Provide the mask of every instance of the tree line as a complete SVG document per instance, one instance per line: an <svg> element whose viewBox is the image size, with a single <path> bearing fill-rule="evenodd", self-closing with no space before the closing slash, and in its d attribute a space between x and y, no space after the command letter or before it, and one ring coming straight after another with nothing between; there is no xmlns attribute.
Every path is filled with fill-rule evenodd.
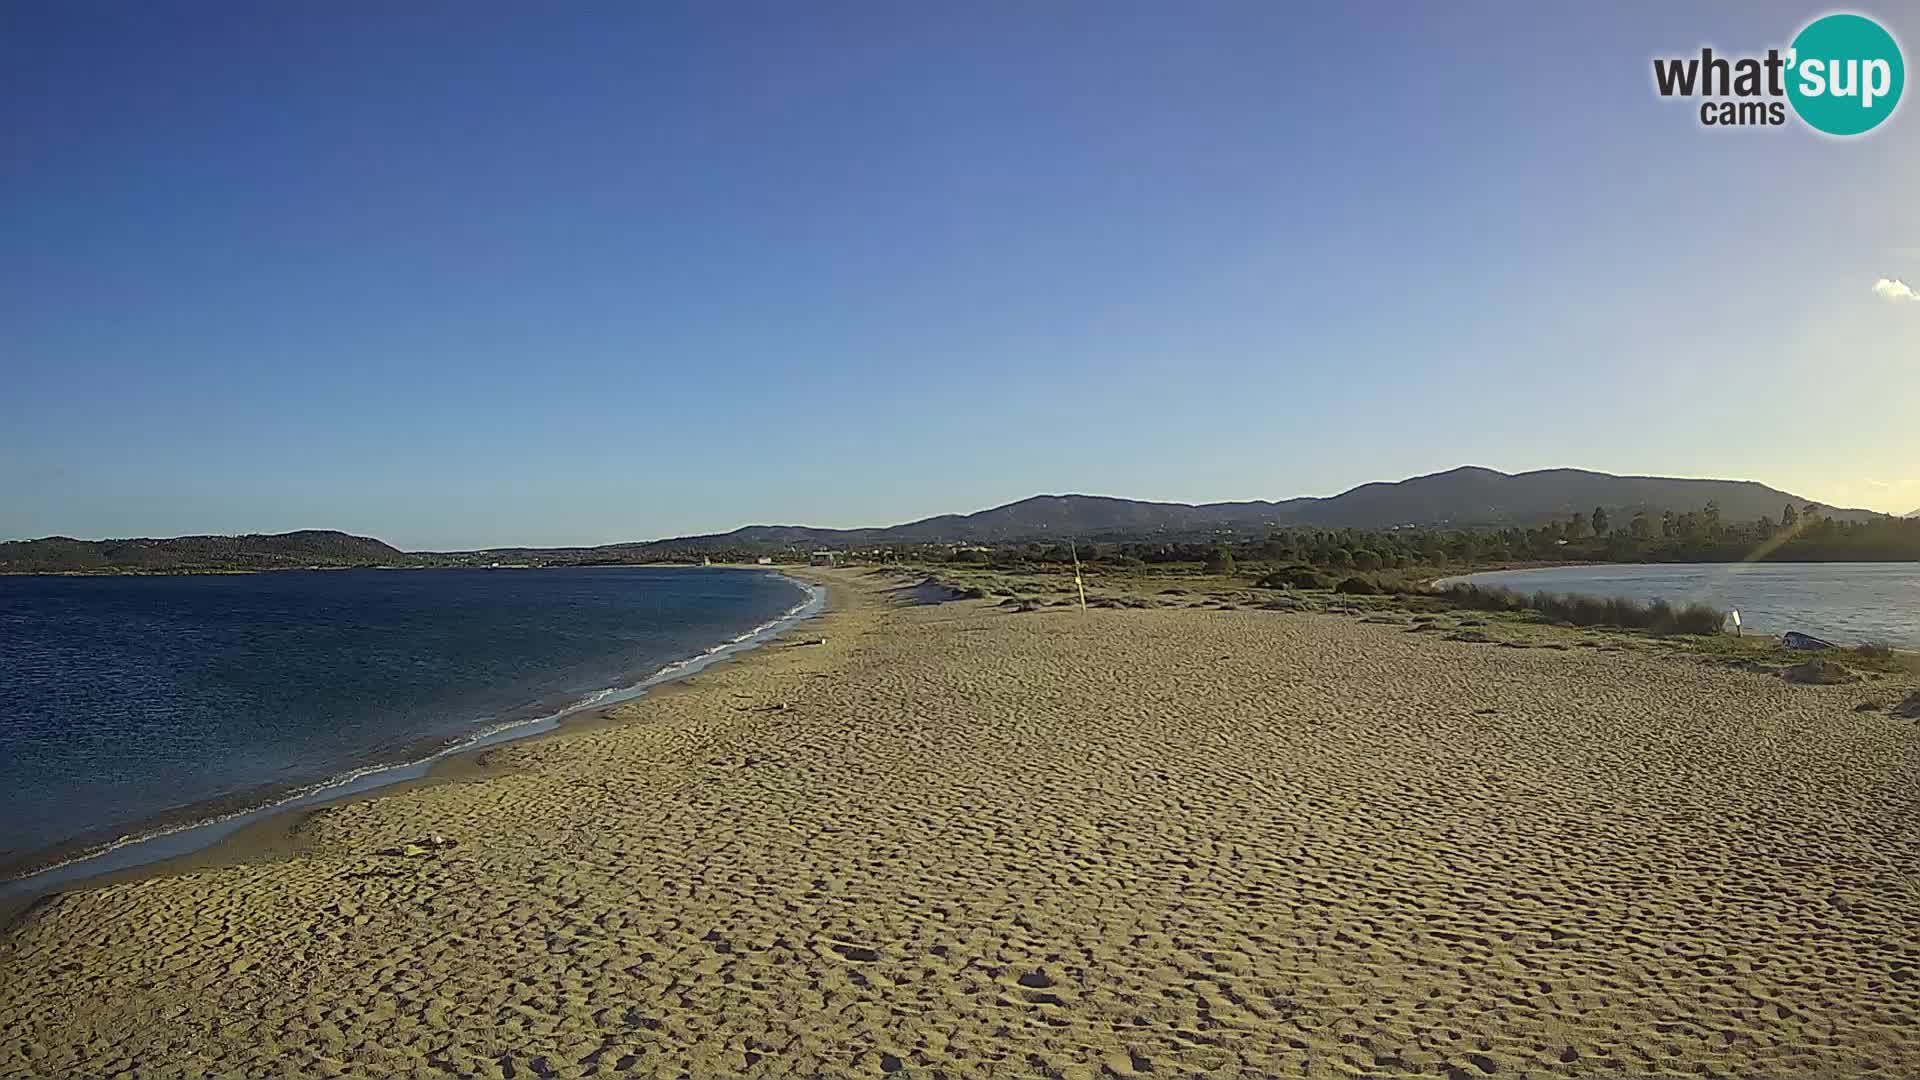
<svg viewBox="0 0 1920 1080"><path fill-rule="evenodd" d="M1107 565L1206 564L1216 571L1240 563L1304 564L1329 570L1369 572L1410 568L1462 568L1518 562L1920 561L1920 519L1877 518L1863 521L1834 519L1813 505L1784 505L1780 517L1737 522L1725 520L1715 502L1685 513L1595 509L1529 528L1479 529L1283 529L1258 537L1222 537L1089 543L1039 542L951 552L951 560L987 564L1068 563L1077 555L1082 562Z"/></svg>

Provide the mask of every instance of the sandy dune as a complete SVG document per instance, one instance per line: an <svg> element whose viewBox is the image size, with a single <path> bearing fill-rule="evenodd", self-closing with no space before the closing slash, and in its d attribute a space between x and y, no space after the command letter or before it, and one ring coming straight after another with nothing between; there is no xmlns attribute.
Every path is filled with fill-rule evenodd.
<svg viewBox="0 0 1920 1080"><path fill-rule="evenodd" d="M1920 1075L1920 726L1853 710L1860 688L1806 687L1653 655L1487 648L1333 616L1180 610L1007 613L982 602L902 607L843 571L833 612L797 633L826 645L770 648L619 710L619 721L494 752L488 774L322 812L299 827L299 857L77 892L35 912L0 941L0 1075L713 1076L736 1074L967 1076ZM446 851L381 854L436 832L458 841Z"/></svg>

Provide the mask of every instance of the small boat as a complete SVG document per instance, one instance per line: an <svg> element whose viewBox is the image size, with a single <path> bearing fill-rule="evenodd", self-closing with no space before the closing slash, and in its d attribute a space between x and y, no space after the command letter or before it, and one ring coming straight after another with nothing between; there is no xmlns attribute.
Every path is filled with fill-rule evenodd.
<svg viewBox="0 0 1920 1080"><path fill-rule="evenodd" d="M1812 651L1834 649L1835 645L1827 641L1797 632L1788 632L1783 635L1782 641L1785 647L1791 649Z"/></svg>

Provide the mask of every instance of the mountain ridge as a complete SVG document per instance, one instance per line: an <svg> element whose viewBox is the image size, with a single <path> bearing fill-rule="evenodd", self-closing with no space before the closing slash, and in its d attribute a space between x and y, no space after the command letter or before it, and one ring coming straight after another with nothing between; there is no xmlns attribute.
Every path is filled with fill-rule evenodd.
<svg viewBox="0 0 1920 1080"><path fill-rule="evenodd" d="M512 561L559 557L582 562L644 561L678 555L819 547L906 546L957 543L1003 543L1040 540L1171 537L1295 528L1496 528L1535 525L1602 508L1623 522L1642 509L1652 515L1697 512L1714 502L1727 521L1779 520L1788 505L1851 520L1889 517L1875 512L1829 506L1754 481L1619 475L1566 467L1510 473L1470 465L1395 481L1367 482L1333 496L1188 504L1080 494L1041 494L966 514L943 514L890 526L840 529L793 525L747 525L727 532L590 546L489 548L466 552L404 552L378 540L329 530L305 530L293 533L87 541L61 537L0 543L0 572L160 572L208 569L270 569L308 566L429 565L464 557Z"/></svg>
<svg viewBox="0 0 1920 1080"><path fill-rule="evenodd" d="M1475 465L1400 480L1364 483L1334 496L1185 504L1077 494L1039 495L968 514L947 514L880 528L844 529L749 525L729 532L656 541L652 544L700 547L773 542L859 545L869 543L1002 542L1032 539L1272 528L1506 527L1532 525L1601 507L1627 517L1641 508L1653 514L1697 512L1713 501L1727 520L1779 519L1789 503L1798 510L1810 504L1829 516L1858 520L1887 516L1871 511L1831 506L1753 481L1617 475L1567 467L1510 474Z"/></svg>
<svg viewBox="0 0 1920 1080"><path fill-rule="evenodd" d="M61 536L19 541L0 541L0 572L172 572L282 569L318 566L412 565L414 557L377 539L331 530L298 530L286 533L225 535L209 534L164 538L133 538L82 540Z"/></svg>

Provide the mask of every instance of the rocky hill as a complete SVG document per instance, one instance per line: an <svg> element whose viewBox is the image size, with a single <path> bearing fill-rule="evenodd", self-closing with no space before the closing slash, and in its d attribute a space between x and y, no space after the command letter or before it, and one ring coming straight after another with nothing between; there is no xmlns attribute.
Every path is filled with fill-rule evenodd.
<svg viewBox="0 0 1920 1080"><path fill-rule="evenodd" d="M0 542L0 573L117 572L177 572L280 569L316 566L411 565L415 558L379 540L327 530L305 530L281 534L92 540L52 537L26 541Z"/></svg>

